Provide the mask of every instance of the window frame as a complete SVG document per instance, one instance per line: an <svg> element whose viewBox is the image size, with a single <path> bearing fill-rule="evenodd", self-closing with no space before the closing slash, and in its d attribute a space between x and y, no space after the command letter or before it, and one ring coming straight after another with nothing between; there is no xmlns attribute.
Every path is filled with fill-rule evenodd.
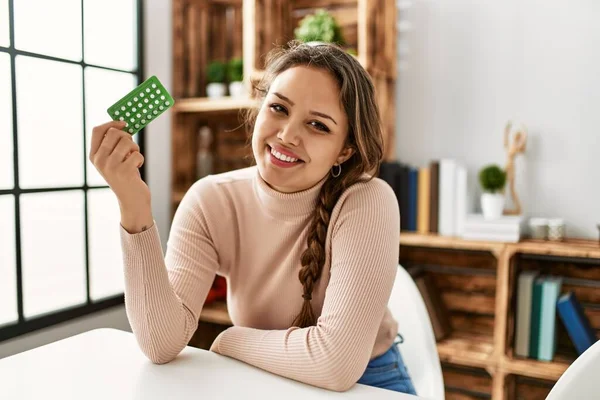
<svg viewBox="0 0 600 400"><path fill-rule="evenodd" d="M129 71L85 63L85 55L84 0L81 0L81 11L82 61L76 61L15 49L14 10L14 0L8 0L9 35L10 41L9 47L0 47L0 53L6 53L10 55L12 99L12 115L13 123L12 127L13 147L14 184L12 189L0 189L0 195L14 195L16 258L16 276L18 321L0 325L0 343L7 340L21 335L52 326L116 306L124 304L124 293L93 302L90 296L90 279L89 250L90 246L89 229L89 203L88 196L89 190L110 188L106 185L99 186L95 185L87 186L87 137L85 133L86 125L86 101L85 67L92 67L105 70L130 73L136 76L139 84L144 81L144 41L143 0L135 0L137 11L137 68ZM83 164L84 180L84 186L40 188L23 189L19 187L18 151L18 129L16 95L16 79L15 60L17 55L21 55L82 66L82 97L83 124L82 128L84 152ZM86 291L86 304L56 310L46 314L27 319L24 318L23 302L22 258L21 237L20 198L21 194L73 190L84 191L85 261ZM138 142L141 152L145 155L145 128L138 133ZM145 162L140 169L141 178L145 180Z"/></svg>

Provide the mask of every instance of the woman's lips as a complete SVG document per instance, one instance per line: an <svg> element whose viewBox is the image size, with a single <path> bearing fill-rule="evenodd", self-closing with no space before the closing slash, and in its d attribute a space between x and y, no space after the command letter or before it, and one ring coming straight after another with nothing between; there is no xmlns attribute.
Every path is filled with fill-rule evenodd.
<svg viewBox="0 0 600 400"><path fill-rule="evenodd" d="M276 145L271 147L272 148L283 155L300 160L302 160L302 158L290 150L280 146Z"/></svg>
<svg viewBox="0 0 600 400"><path fill-rule="evenodd" d="M302 163L303 163L303 161L299 159L297 161L291 162L284 161L279 159L272 154L270 146L267 145L266 150L268 154L267 157L270 163L278 167L285 168L289 168L297 166Z"/></svg>

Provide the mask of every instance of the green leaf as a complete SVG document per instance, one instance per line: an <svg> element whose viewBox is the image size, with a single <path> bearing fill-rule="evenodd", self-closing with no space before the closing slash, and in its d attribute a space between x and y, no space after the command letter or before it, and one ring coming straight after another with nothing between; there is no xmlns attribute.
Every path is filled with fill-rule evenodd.
<svg viewBox="0 0 600 400"><path fill-rule="evenodd" d="M327 11L323 9L319 9L313 14L306 15L299 23L299 25L294 31L296 39L305 42L318 41L332 43L344 44L340 26L332 15Z"/></svg>
<svg viewBox="0 0 600 400"><path fill-rule="evenodd" d="M479 173L479 181L484 191L493 193L503 190L506 183L506 172L501 168L497 165L493 164L489 164L482 168Z"/></svg>

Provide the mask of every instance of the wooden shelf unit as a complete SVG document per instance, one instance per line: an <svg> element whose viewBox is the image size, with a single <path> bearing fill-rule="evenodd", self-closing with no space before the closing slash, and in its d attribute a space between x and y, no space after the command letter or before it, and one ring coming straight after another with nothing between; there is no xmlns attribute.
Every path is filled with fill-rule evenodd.
<svg viewBox="0 0 600 400"><path fill-rule="evenodd" d="M559 337L557 353L553 361L547 362L513 356L515 314L516 310L516 283L520 272L527 269L539 269L545 274L565 277L562 293L572 289L583 302L586 313L595 329L600 332L600 265L600 243L594 240L572 239L561 242L534 240L524 240L518 243L512 243L469 241L458 238L427 234L402 232L400 236L400 261L404 266L419 265L425 268L434 279L450 312L453 332L449 337L438 342L438 350L444 368L459 366L479 368L490 374L492 384L488 394L495 400L523 398L528 399L544 399L555 383L577 356L561 324L557 322ZM454 393L455 388L447 385L448 395L463 398L480 398L467 392ZM489 316L491 288L490 276L493 276L494 295L493 315ZM495 262L493 275L487 271L486 257L493 257ZM466 374L465 379L481 380L480 375L473 378ZM468 282L458 278L462 274L469 277ZM479 306L467 306L467 299Z"/></svg>

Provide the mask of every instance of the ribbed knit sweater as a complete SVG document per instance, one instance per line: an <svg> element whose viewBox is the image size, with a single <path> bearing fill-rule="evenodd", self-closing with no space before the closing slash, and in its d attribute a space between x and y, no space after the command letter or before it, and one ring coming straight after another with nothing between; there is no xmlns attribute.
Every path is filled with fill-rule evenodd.
<svg viewBox="0 0 600 400"><path fill-rule="evenodd" d="M176 211L164 255L156 224L143 232L132 234L120 227L124 266L126 312L134 334L143 353L154 363L162 364L173 360L187 344L197 328L199 316L216 274L226 278L228 287L227 304L233 326L220 333L210 350L285 377L332 390L343 391L352 387L363 374L369 361L389 348L397 332L397 323L391 317L387 305L397 270L399 251L399 213L397 200L391 188L379 178L353 185L342 194L332 211L326 237L326 261L321 276L313 289L311 304L317 319L315 327L299 328L291 325L301 309L303 288L298 278L301 255L307 246L307 234L320 189L326 178L311 188L297 193L281 193L271 188L262 178L256 166L201 178L187 191Z"/></svg>

